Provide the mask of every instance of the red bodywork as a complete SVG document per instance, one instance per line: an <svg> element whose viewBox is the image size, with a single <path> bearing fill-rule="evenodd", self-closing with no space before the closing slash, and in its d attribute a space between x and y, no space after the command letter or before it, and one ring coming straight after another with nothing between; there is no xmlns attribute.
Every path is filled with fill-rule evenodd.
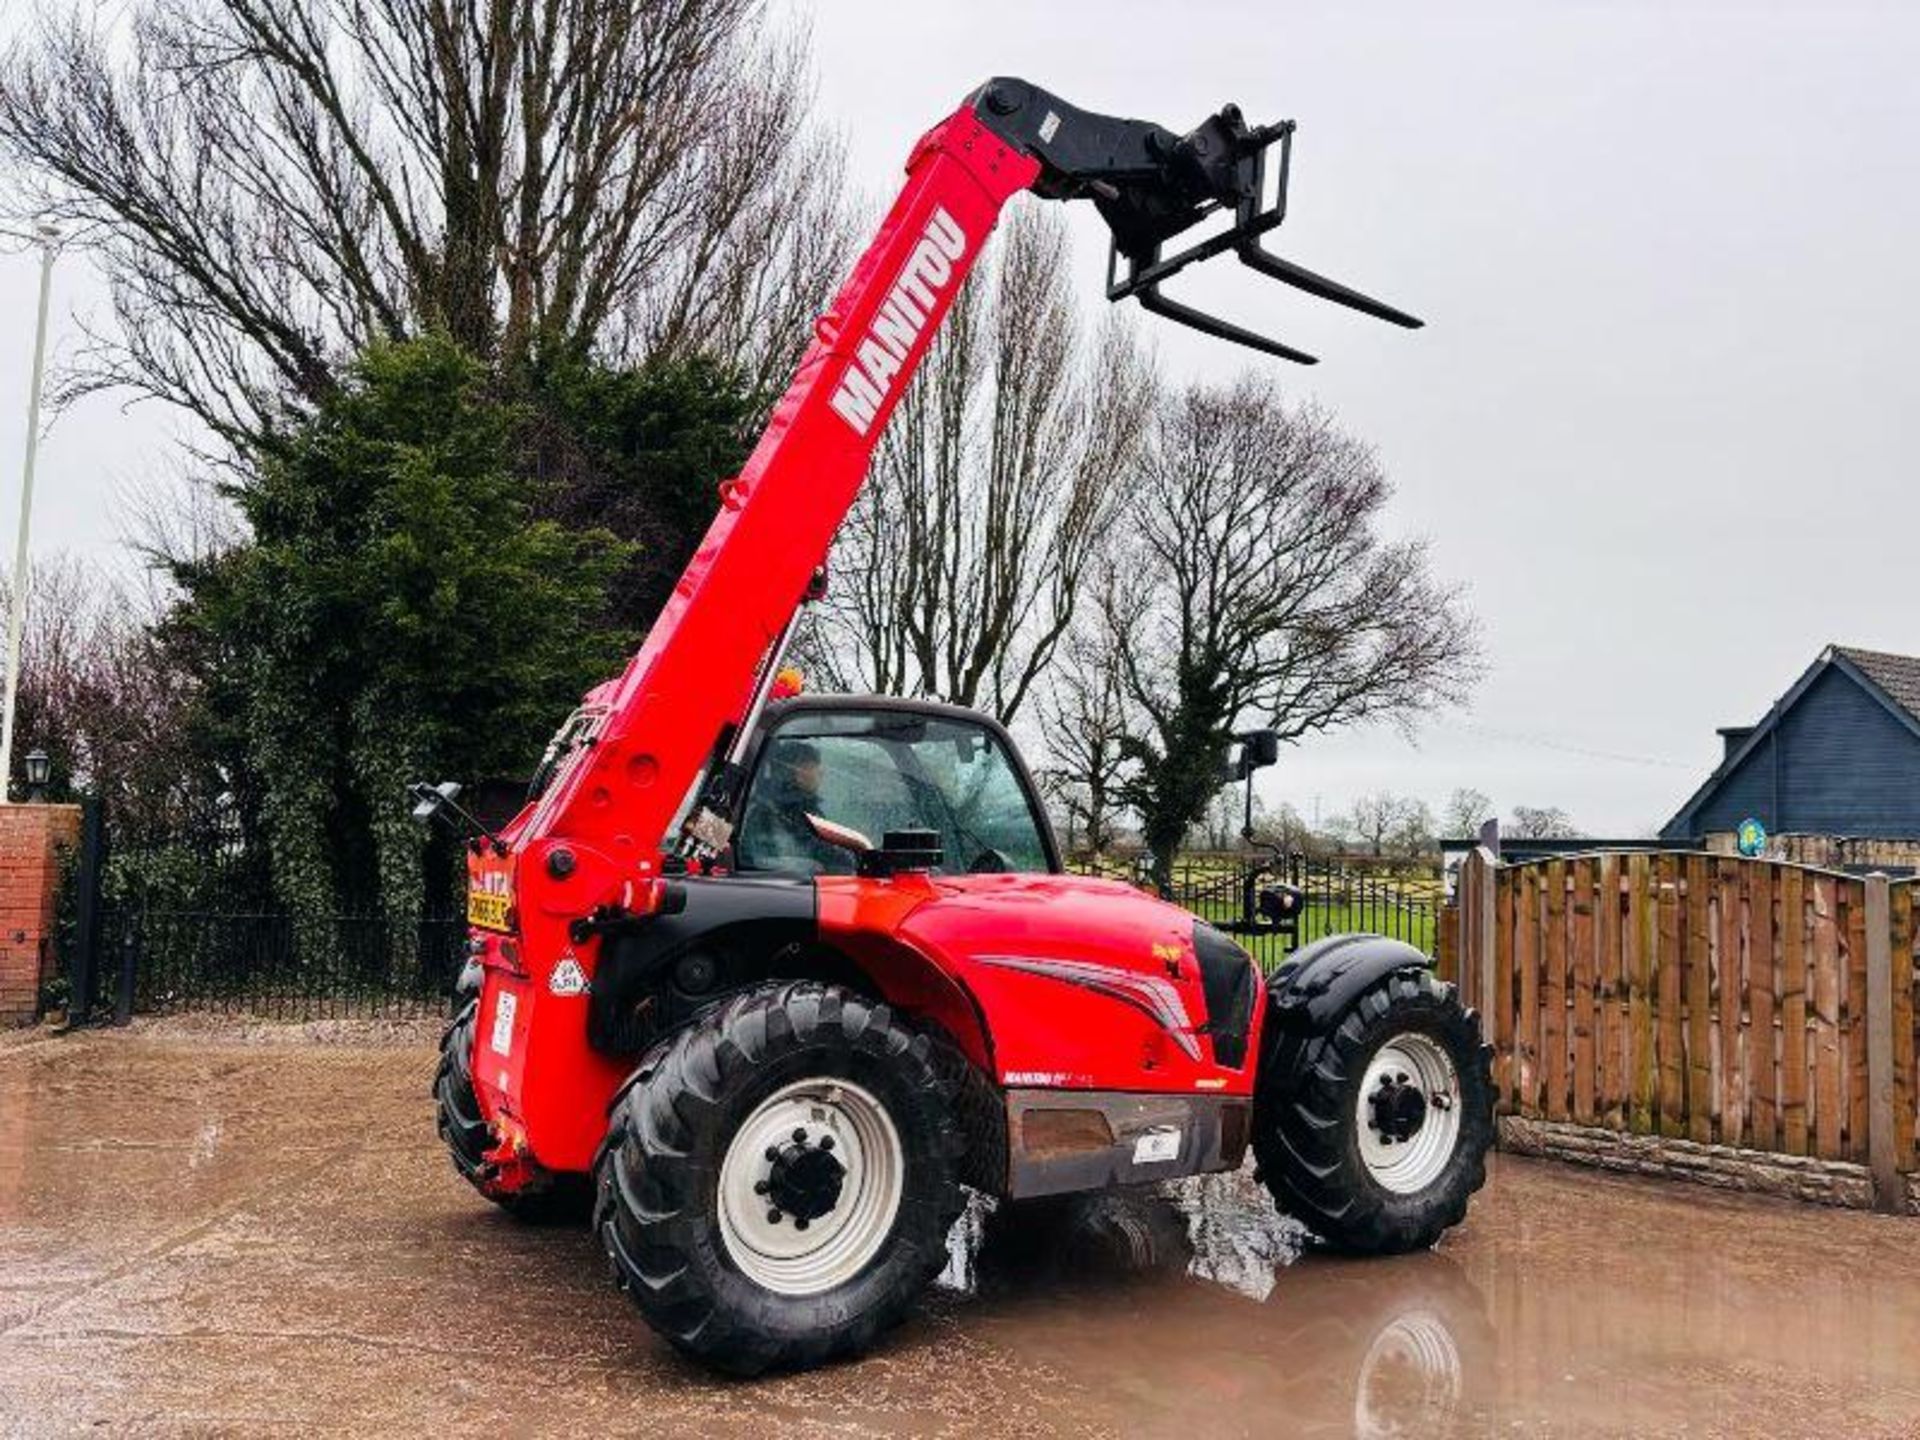
<svg viewBox="0 0 1920 1440"><path fill-rule="evenodd" d="M902 193L831 308L741 476L722 485L723 506L642 648L620 677L587 697L597 728L506 833L506 854L476 853L469 864L479 926L474 930L484 978L471 1067L481 1107L499 1136L496 1185L514 1190L539 1171L585 1171L603 1135L605 1107L631 1065L588 1047L585 994L555 981L554 968L571 959L591 979L600 941L569 939L569 924L606 906L645 914L657 894L664 836L728 727L744 724L760 669L803 598L861 484L887 418L1007 201L1034 182L1040 166L992 135L966 105L914 147ZM1005 1085L1238 1095L1251 1092L1252 1072L1215 1066L1192 946L1192 916L1119 884L1050 874L818 881L820 936L857 962L892 1004L942 1023L983 1070Z"/></svg>
<svg viewBox="0 0 1920 1440"><path fill-rule="evenodd" d="M859 962L891 1002L938 1020L983 1071L1007 1087L1249 1095L1253 1069L1216 1066L1193 940L1193 915L1118 882L1065 875L1015 874L942 877L909 876L887 881L834 878L817 881L821 935ZM1250 1054L1258 1054L1258 1012Z"/></svg>

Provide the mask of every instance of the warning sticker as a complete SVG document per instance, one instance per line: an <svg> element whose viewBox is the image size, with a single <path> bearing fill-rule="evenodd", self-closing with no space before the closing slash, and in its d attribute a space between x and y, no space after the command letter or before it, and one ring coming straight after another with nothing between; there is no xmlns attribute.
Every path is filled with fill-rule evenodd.
<svg viewBox="0 0 1920 1440"><path fill-rule="evenodd" d="M503 990L497 995L490 1039L490 1048L498 1055L504 1057L509 1056L511 1051L513 1024L517 1007L517 996L510 991Z"/></svg>
<svg viewBox="0 0 1920 1440"><path fill-rule="evenodd" d="M590 987L586 974L575 956L570 952L566 952L550 974L548 986L550 993L564 997L578 996L587 993Z"/></svg>
<svg viewBox="0 0 1920 1440"><path fill-rule="evenodd" d="M1162 1126L1145 1131L1136 1138L1133 1150L1133 1163L1140 1164L1164 1162L1177 1159L1180 1152L1182 1137L1180 1129L1172 1126Z"/></svg>

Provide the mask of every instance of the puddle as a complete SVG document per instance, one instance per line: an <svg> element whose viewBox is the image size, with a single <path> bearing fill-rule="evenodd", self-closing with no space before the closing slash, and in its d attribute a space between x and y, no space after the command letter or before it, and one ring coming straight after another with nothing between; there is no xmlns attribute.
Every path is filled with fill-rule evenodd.
<svg viewBox="0 0 1920 1440"><path fill-rule="evenodd" d="M950 1236L950 1263L939 1283L964 1323L986 1327L996 1341L1086 1384L1116 1425L1162 1432L1179 1428L1186 1413L1204 1428L1261 1429L1276 1416L1192 1412L1210 1394L1235 1391L1240 1401L1306 1380L1314 1393L1311 1408L1287 1402L1293 1425L1367 1437L1449 1432L1469 1417L1469 1357L1485 1352L1491 1337L1483 1296L1458 1267L1435 1253L1371 1263L1333 1259L1300 1223L1279 1214L1249 1170L1136 1189L1002 1205L976 1196ZM1299 1304L1284 1293L1297 1273Z"/></svg>

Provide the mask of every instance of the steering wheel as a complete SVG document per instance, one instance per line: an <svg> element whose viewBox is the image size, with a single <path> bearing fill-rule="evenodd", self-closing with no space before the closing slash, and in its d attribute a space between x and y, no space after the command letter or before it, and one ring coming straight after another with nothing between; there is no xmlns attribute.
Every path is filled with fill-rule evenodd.
<svg viewBox="0 0 1920 1440"><path fill-rule="evenodd" d="M968 874L993 874L1010 872L1012 865L1009 857L999 850L990 847L974 857L968 866Z"/></svg>

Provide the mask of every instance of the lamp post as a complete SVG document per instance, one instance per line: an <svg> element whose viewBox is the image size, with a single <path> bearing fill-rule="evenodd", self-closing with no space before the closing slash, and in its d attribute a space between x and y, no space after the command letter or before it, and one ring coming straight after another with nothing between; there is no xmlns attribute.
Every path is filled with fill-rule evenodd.
<svg viewBox="0 0 1920 1440"><path fill-rule="evenodd" d="M42 250L35 343L32 362L25 451L15 562L11 576L12 594L8 624L4 699L0 717L0 805L10 802L12 745L15 717L24 613L27 599L28 540L42 396L45 347L52 269L60 235L56 227L43 222L35 228Z"/></svg>

